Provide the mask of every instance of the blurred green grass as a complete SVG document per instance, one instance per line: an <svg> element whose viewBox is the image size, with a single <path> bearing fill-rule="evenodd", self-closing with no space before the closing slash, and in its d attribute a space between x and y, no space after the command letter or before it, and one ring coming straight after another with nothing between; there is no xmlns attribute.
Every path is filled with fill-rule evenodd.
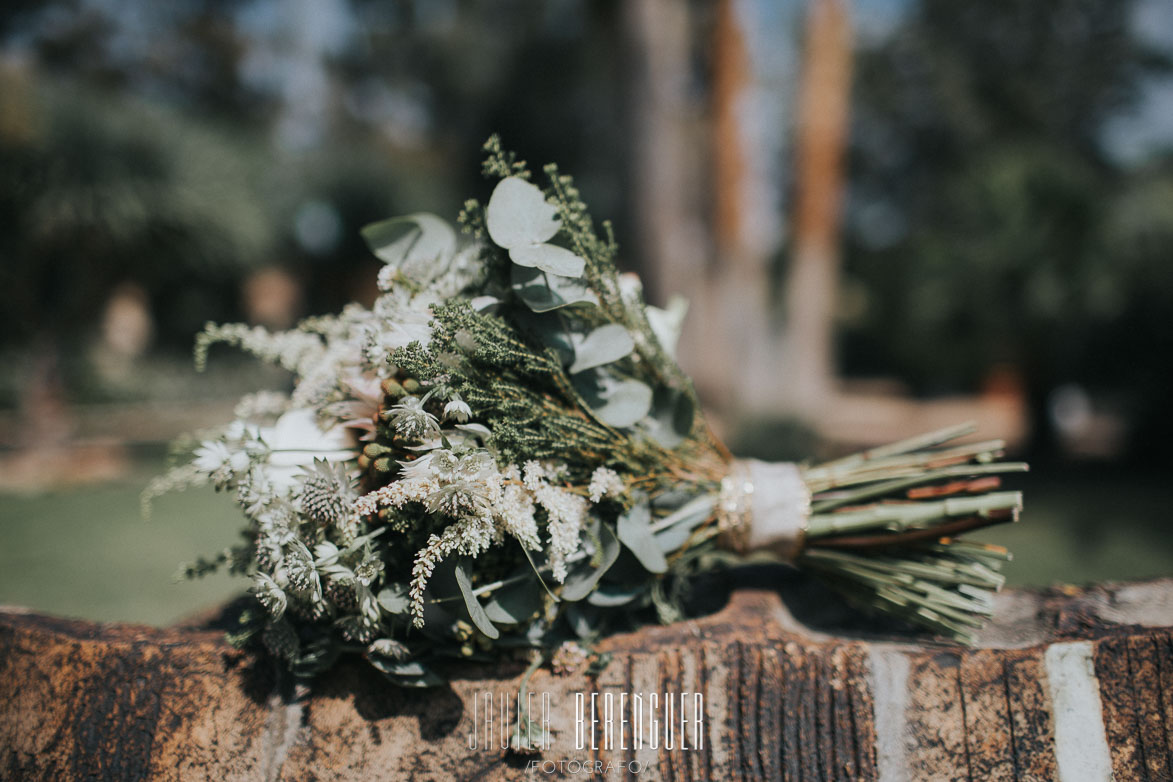
<svg viewBox="0 0 1173 782"><path fill-rule="evenodd" d="M1088 466L1037 468L1017 481L1008 481L1008 487L1024 490L1025 509L1018 524L996 526L971 537L1009 547L1015 558L1004 569L1010 586L1044 586L1056 583L1083 584L1106 581L1134 580L1173 575L1173 525L1170 514L1173 494L1167 475L1131 472L1119 466L1100 469Z"/></svg>
<svg viewBox="0 0 1173 782"><path fill-rule="evenodd" d="M102 621L124 621L169 624L245 590L247 580L218 575L195 581L174 581L179 563L210 554L234 542L241 519L230 497L207 490L196 490L161 498L150 521L140 518L138 496L150 473L112 485L69 489L41 495L0 494L0 603L24 606L39 612ZM1006 570L1011 585L1039 585L1137 579L1173 574L1173 526L1169 522L1170 491L1162 476L1080 469L1031 473L1013 485L1026 491L1026 510L1020 523L989 529L979 538L1009 546L1016 557Z"/></svg>
<svg viewBox="0 0 1173 782"><path fill-rule="evenodd" d="M212 554L235 541L242 518L228 495L218 495L210 489L193 490L160 498L149 521L140 517L139 495L148 478L138 480L36 495L0 494L0 604L17 605L56 615L95 620L169 624L246 589L246 580L219 574L194 581L175 581L179 563Z"/></svg>

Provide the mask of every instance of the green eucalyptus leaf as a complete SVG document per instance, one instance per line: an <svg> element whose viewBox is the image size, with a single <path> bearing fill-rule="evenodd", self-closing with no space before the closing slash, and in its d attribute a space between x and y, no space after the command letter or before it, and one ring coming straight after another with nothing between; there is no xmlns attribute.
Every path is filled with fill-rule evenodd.
<svg viewBox="0 0 1173 782"><path fill-rule="evenodd" d="M661 387L654 394L651 414L645 423L649 436L665 448L674 448L686 439L691 432L695 416L695 408L692 396L672 389Z"/></svg>
<svg viewBox="0 0 1173 782"><path fill-rule="evenodd" d="M448 681L431 670L427 670L422 674L418 675L386 674L388 679L397 686L412 688L430 688L444 686Z"/></svg>
<svg viewBox="0 0 1173 782"><path fill-rule="evenodd" d="M596 305L598 300L595 294L588 288L583 280L544 272L539 269L514 265L512 269L512 287L522 301L534 312L541 313L573 305Z"/></svg>
<svg viewBox="0 0 1173 782"><path fill-rule="evenodd" d="M485 607L485 612L492 622L503 624L521 624L526 622L542 607L542 586L526 571L522 580L508 584L493 592Z"/></svg>
<svg viewBox="0 0 1173 782"><path fill-rule="evenodd" d="M677 525L655 533L654 537L657 545L661 551L670 552L678 550L686 543L692 534L693 529L685 525Z"/></svg>
<svg viewBox="0 0 1173 782"><path fill-rule="evenodd" d="M554 349L558 355L560 361L564 366L573 362L575 355L573 343L569 334L563 329L559 320L553 316L545 315L542 320L549 318L544 327L538 334L542 343Z"/></svg>
<svg viewBox="0 0 1173 782"><path fill-rule="evenodd" d="M512 248L509 252L511 260L517 265L525 267L534 267L550 273L571 277L578 277L582 275L585 269L585 260L571 251L551 244L540 244Z"/></svg>
<svg viewBox="0 0 1173 782"><path fill-rule="evenodd" d="M455 252L457 240L455 232L444 219L429 213L417 213L411 215L393 218L368 225L361 229L361 234L372 252L386 263L404 269L405 273L416 271L423 272L439 258L447 258Z"/></svg>
<svg viewBox="0 0 1173 782"><path fill-rule="evenodd" d="M483 634L491 639L498 639L500 634L486 613L484 608L473 593L471 580L462 562L457 562L454 571L455 578L463 597L470 618L474 624Z"/></svg>
<svg viewBox="0 0 1173 782"><path fill-rule="evenodd" d="M423 676L429 671L423 664L415 660L400 661L381 654L368 654L367 658L371 665L381 672L391 675L400 676Z"/></svg>
<svg viewBox="0 0 1173 782"><path fill-rule="evenodd" d="M377 594L378 603L385 612L392 615L406 614L410 604L407 585L401 584L389 584Z"/></svg>
<svg viewBox="0 0 1173 782"><path fill-rule="evenodd" d="M710 494L694 497L666 516L655 523L657 530L654 534L659 548L663 551L671 552L681 548L701 523L711 517L716 500L715 496Z"/></svg>
<svg viewBox="0 0 1173 782"><path fill-rule="evenodd" d="M548 202L538 187L518 177L507 177L499 182L490 198L486 211L486 223L490 239L499 246L508 249L543 243L552 238L560 228L556 207Z"/></svg>
<svg viewBox="0 0 1173 782"><path fill-rule="evenodd" d="M649 572L658 574L666 572L668 567L665 557L651 528L651 517L650 508L647 503L639 503L618 517L617 534L619 539L636 557Z"/></svg>
<svg viewBox="0 0 1173 782"><path fill-rule="evenodd" d="M634 340L626 328L619 324L611 323L599 327L584 336L571 334L575 358L568 371L572 374L614 362L630 354L635 348Z"/></svg>
<svg viewBox="0 0 1173 782"><path fill-rule="evenodd" d="M414 660L398 661L386 656L375 654L368 654L367 659L371 665L387 676L390 681L398 686L422 688L441 686L447 681L422 663Z"/></svg>
<svg viewBox="0 0 1173 782"><path fill-rule="evenodd" d="M587 596L586 601L592 605L603 607L615 607L628 604L644 593L646 589L644 585L624 586L602 583Z"/></svg>
<svg viewBox="0 0 1173 782"><path fill-rule="evenodd" d="M649 325L665 353L671 358L675 358L676 348L689 306L687 300L678 295L673 295L670 300L666 309L650 306L645 307L645 315Z"/></svg>
<svg viewBox="0 0 1173 782"><path fill-rule="evenodd" d="M568 623L580 640L587 640L596 637L601 634L601 617L598 609L586 604L580 603L569 606L566 614Z"/></svg>
<svg viewBox="0 0 1173 782"><path fill-rule="evenodd" d="M573 571L568 575L560 595L562 599L571 602L582 600L594 589L600 579L617 559L620 551L620 544L614 533L608 525L599 523L597 527L597 536L602 546L600 563L596 568L588 564Z"/></svg>
<svg viewBox="0 0 1173 782"><path fill-rule="evenodd" d="M588 376L580 373L575 379L576 387L599 420L615 428L625 428L633 425L645 417L651 409L653 397L652 389L648 385L636 380L620 380L602 375Z"/></svg>

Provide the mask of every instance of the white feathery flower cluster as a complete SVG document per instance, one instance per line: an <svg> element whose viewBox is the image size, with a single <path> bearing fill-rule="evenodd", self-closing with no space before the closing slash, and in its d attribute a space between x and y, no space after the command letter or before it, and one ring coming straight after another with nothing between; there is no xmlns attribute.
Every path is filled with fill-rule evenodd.
<svg viewBox="0 0 1173 782"><path fill-rule="evenodd" d="M522 483L537 505L546 511L549 542L547 554L554 580L563 582L567 574L567 561L579 548L580 536L589 508L587 501L574 493L553 485L550 481L557 479L562 471L559 466L532 460L524 464L522 470Z"/></svg>
<svg viewBox="0 0 1173 782"><path fill-rule="evenodd" d="M201 368L206 361L208 350L212 344L221 343L235 346L263 360L280 366L301 375L327 351L320 335L301 330L271 332L260 326L251 327L244 324L208 324L197 340L195 357L197 368Z"/></svg>
<svg viewBox="0 0 1173 782"><path fill-rule="evenodd" d="M522 469L511 465L501 472L488 452L480 448L458 453L448 449L435 449L412 461L401 462L402 472L400 479L359 499L351 508L356 516L370 516L381 507L401 507L410 502L422 503L430 513L454 519L440 534L431 536L426 546L417 553L413 568L410 595L412 615L417 624L422 622L424 591L437 563L454 552L473 557L509 534L529 550L542 550L542 540L536 513L539 508L545 512L549 542L546 553L554 579L560 582L566 579L568 560L579 551L580 538L589 510L589 502L573 492L550 483L561 471L551 465L530 461Z"/></svg>
<svg viewBox="0 0 1173 782"><path fill-rule="evenodd" d="M522 478L525 488L531 492L535 492L545 485L548 478L549 477L545 466L541 463L535 460L530 460L525 463L522 468Z"/></svg>
<svg viewBox="0 0 1173 782"><path fill-rule="evenodd" d="M401 508L409 502L422 502L439 487L439 482L428 475L398 480L360 497L353 505L353 513L358 516L369 516L377 513L380 507L390 507Z"/></svg>
<svg viewBox="0 0 1173 782"><path fill-rule="evenodd" d="M541 549L540 533L535 516L536 507L533 496L524 486L518 485L520 474L515 466L510 466L503 476L506 482L502 487L500 497L494 504L494 515L504 531L518 540L525 548L536 551Z"/></svg>
<svg viewBox="0 0 1173 782"><path fill-rule="evenodd" d="M587 516L588 504L585 499L560 488L550 485L544 485L535 494L535 501L547 512L547 531L549 539L548 560L551 566L553 578L560 583L565 580L567 573L567 563L570 556L577 552L580 544L580 535Z"/></svg>
<svg viewBox="0 0 1173 782"><path fill-rule="evenodd" d="M285 412L289 404L289 398L287 394L268 390L263 390L243 396L234 409L234 415L238 420L247 421L262 421L275 418Z"/></svg>
<svg viewBox="0 0 1173 782"><path fill-rule="evenodd" d="M453 554L475 557L487 549L494 541L493 523L488 518L477 516L467 516L450 525L439 535L431 535L426 546L418 552L413 568L411 585L409 590L410 610L415 627L423 627L424 593L436 565L445 558Z"/></svg>
<svg viewBox="0 0 1173 782"><path fill-rule="evenodd" d="M377 274L376 283L379 290L385 293L392 291L395 287L395 283L400 276L400 272L397 266L388 264L382 267Z"/></svg>
<svg viewBox="0 0 1173 782"><path fill-rule="evenodd" d="M605 497L615 498L621 496L625 490L624 483L617 473L607 467L599 467L593 472L588 486L589 498L592 503L598 503Z"/></svg>

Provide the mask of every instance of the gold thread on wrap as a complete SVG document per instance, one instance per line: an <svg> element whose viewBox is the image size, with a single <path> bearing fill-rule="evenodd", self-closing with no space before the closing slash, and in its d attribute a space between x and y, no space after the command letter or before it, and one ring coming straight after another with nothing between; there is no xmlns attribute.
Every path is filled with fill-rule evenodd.
<svg viewBox="0 0 1173 782"><path fill-rule="evenodd" d="M756 460L737 460L732 463L728 474L722 480L717 505L717 517L721 546L742 555L757 550L771 550L788 562L794 562L802 550L810 511L811 497L798 466L790 463L769 463Z"/></svg>

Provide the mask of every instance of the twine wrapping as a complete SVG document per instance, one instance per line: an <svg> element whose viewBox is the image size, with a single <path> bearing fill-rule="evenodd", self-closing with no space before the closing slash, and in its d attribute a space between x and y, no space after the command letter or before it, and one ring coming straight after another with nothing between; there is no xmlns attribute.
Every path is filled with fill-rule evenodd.
<svg viewBox="0 0 1173 782"><path fill-rule="evenodd" d="M791 463L771 463L751 459L734 461L727 476L723 478L717 505L718 521L723 547L741 554L757 550L769 550L792 564L802 550L810 509L811 496L798 465Z"/></svg>

